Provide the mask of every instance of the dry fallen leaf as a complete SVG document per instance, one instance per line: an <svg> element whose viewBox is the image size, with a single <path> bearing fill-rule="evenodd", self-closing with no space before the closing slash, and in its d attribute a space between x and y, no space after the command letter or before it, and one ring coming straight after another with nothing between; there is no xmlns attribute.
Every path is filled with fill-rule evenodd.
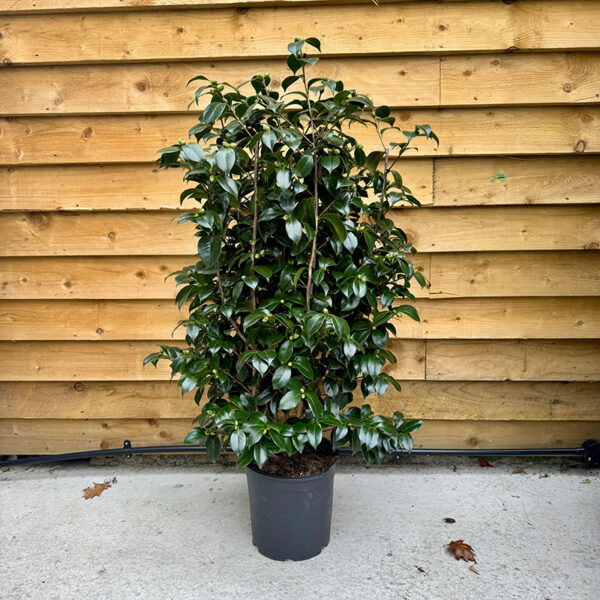
<svg viewBox="0 0 600 600"><path fill-rule="evenodd" d="M90 499L101 495L107 488L111 487L111 484L108 480L103 483L93 483L93 487L88 487L83 490L83 499Z"/></svg>
<svg viewBox="0 0 600 600"><path fill-rule="evenodd" d="M449 542L449 550L455 554L457 560L462 559L466 562L471 561L476 563L475 554L471 546L467 544L462 540L458 540Z"/></svg>
<svg viewBox="0 0 600 600"><path fill-rule="evenodd" d="M6 472L10 471L11 468L9 467L2 467L2 472Z"/></svg>
<svg viewBox="0 0 600 600"><path fill-rule="evenodd" d="M456 523L456 521L455 519L450 517L447 517L443 519L445 523L449 523L451 524Z"/></svg>
<svg viewBox="0 0 600 600"><path fill-rule="evenodd" d="M471 565L468 569L474 573L479 575L479 573L477 569L476 569L474 565Z"/></svg>
<svg viewBox="0 0 600 600"><path fill-rule="evenodd" d="M522 469L514 469L511 474L528 474L528 472L526 470Z"/></svg>
<svg viewBox="0 0 600 600"><path fill-rule="evenodd" d="M481 457L478 458L480 467L493 467L493 465L488 462L485 458Z"/></svg>

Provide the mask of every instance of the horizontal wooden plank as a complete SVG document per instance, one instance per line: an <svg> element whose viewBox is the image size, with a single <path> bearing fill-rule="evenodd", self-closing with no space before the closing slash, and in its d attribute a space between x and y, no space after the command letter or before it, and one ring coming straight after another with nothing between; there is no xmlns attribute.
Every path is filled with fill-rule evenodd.
<svg viewBox="0 0 600 600"><path fill-rule="evenodd" d="M499 251L530 250L568 250L600 248L600 212L596 206L531 206L527 207L509 206L504 207L424 208L416 210L398 209L392 217L405 232L418 250L424 252Z"/></svg>
<svg viewBox="0 0 600 600"><path fill-rule="evenodd" d="M366 5L287 7L283 11L260 7L247 10L228 9L124 12L116 19L111 13L7 16L3 21L0 57L6 64L43 64L64 62L75 63L115 61L182 60L205 58L259 58L285 55L287 43L296 36L321 38L325 55L474 52L514 50L582 50L599 48L600 28L598 5L592 0L555 0L551 2L527 0L512 7L500 2L443 3L425 7L421 3L389 4L377 7Z"/></svg>
<svg viewBox="0 0 600 600"><path fill-rule="evenodd" d="M440 71L440 102L441 106L536 104L540 105L560 103L600 103L600 55L593 53L553 53L543 54L479 55L442 57Z"/></svg>
<svg viewBox="0 0 600 600"><path fill-rule="evenodd" d="M7 69L3 73L3 85L0 91L0 115L45 115L186 112L188 105L194 98L195 85L187 87L188 80L199 74L236 85L248 80L255 73L269 72L272 80L271 87L281 92L281 82L290 72L283 60L222 61L183 63L65 66L50 66ZM326 76L344 81L346 89L355 88L369 95L377 103L396 107L435 106L439 105L439 59L435 57L382 57L373 58L364 57L335 59L324 58L314 68L314 76ZM203 96L198 107L192 106L194 113L204 108L207 101ZM295 85L300 89L300 81Z"/></svg>
<svg viewBox="0 0 600 600"><path fill-rule="evenodd" d="M149 164L135 164L87 166L61 166L60 170L53 166L24 166L0 168L0 211L73 211L92 210L114 211L137 210L179 210L179 195L186 186L182 180L182 173L175 169L160 171ZM432 205L432 181L433 159L416 159L410 158L398 163L397 168L402 174L404 184L410 188L423 205ZM195 201L185 201L183 207L194 206ZM37 181L33 187L30 181Z"/></svg>
<svg viewBox="0 0 600 600"><path fill-rule="evenodd" d="M439 148L433 141L420 139L413 144L421 156L472 156L502 154L549 154L600 153L600 108L593 106L560 107L462 108L437 110L431 109L418 109L393 112L401 129L413 128L415 124L430 124L440 139ZM163 115L56 117L6 117L0 120L0 127L3 133L3 143L0 147L0 165L34 164L87 164L125 162L131 163L148 162L155 159L157 150L184 136L196 120L192 115L169 114ZM371 128L351 131L369 151L380 148L380 142ZM390 136L388 141L401 141L398 136Z"/></svg>
<svg viewBox="0 0 600 600"><path fill-rule="evenodd" d="M6 6L0 3L0 14L38 14L72 12L94 12L128 10L156 10L180 8L211 9L222 7L235 7L244 8L266 6L291 6L320 4L324 5L347 4L372 4L374 0L143 0L143 3L138 0L2 0L7 2ZM414 2L414 0L377 0L377 4L396 2ZM465 0L436 0L442 2L463 1Z"/></svg>
<svg viewBox="0 0 600 600"><path fill-rule="evenodd" d="M122 448L123 440L129 439L134 446L155 445L181 445L191 425L190 419L104 419L100 420L38 419L0 419L0 453L5 454L47 454L115 448ZM600 430L600 423L587 421L548 422L516 421L425 421L423 427L414 434L416 448L534 448L555 447L572 448L580 446L583 440L598 437Z"/></svg>
<svg viewBox="0 0 600 600"><path fill-rule="evenodd" d="M53 210L150 210L179 208L178 198L183 186L180 172L175 170L159 171L148 164L134 164L89 166L85 165L56 166L24 166L0 168L0 210L40 211ZM509 205L526 204L600 203L600 156L565 156L561 157L493 158L447 158L435 160L435 206ZM432 178L433 160L408 158L398 163L397 168L402 174L405 184L412 189L423 205L431 205L433 201Z"/></svg>
<svg viewBox="0 0 600 600"><path fill-rule="evenodd" d="M314 75L344 80L346 88L355 88L369 94L376 103L395 107L527 105L600 103L600 56L593 53L545 53L541 54L479 55L436 57L400 57L396 56L325 58L315 66ZM280 91L280 82L290 71L280 59L243 61L210 61L186 63L48 66L8 69L3 76L4 85L0 90L0 114L7 116L31 115L116 114L185 112L193 97L193 88L186 87L188 80L197 74L238 85L257 72L270 72L272 79L271 87ZM206 106L205 98L201 98L200 106L191 108L195 112Z"/></svg>
<svg viewBox="0 0 600 600"><path fill-rule="evenodd" d="M435 160L434 182L435 206L442 206L541 204L584 203L600 203L600 156L564 156L562 157L538 157L516 158L505 157L483 158L444 158Z"/></svg>
<svg viewBox="0 0 600 600"><path fill-rule="evenodd" d="M561 341L540 340L512 341L464 341L428 340L427 347L426 379L451 381L460 380L486 381L502 379L516 381L600 381L600 342L567 340Z"/></svg>
<svg viewBox="0 0 600 600"><path fill-rule="evenodd" d="M198 260L198 255L165 257L151 256L131 257L40 257L0 258L0 299L173 299L177 288L172 278L164 279L171 273L187 265L195 264ZM430 255L418 254L413 259L413 265L429 279ZM430 289L415 284L414 294L418 297L427 297Z"/></svg>
<svg viewBox="0 0 600 600"><path fill-rule="evenodd" d="M563 250L596 249L600 247L600 206L534 206L528 207L490 207L395 209L390 215L420 252L426 253L525 250ZM0 250L0 256L77 256L142 255L150 253L154 255L191 255L196 253L196 244L191 223L176 224L176 216L169 212L114 212L100 213L0 212L0 236L6 243Z"/></svg>
<svg viewBox="0 0 600 600"><path fill-rule="evenodd" d="M590 341L456 341L446 340L438 341L396 340L390 341L390 348L399 359L397 363L385 365L386 372L401 380L424 380L426 367L428 380L523 381L600 381L600 363L597 359L600 349L600 342ZM170 370L162 361L157 368L151 366L142 367L143 357L156 350L158 343L177 345L182 342L165 340L161 342L147 341L116 341L98 342L82 341L0 342L0 381L169 381ZM426 348L428 356L427 368L425 362Z"/></svg>
<svg viewBox="0 0 600 600"><path fill-rule="evenodd" d="M562 296L600 296L600 255L599 251L575 252L517 252L449 253L431 255L429 297L434 298L453 297Z"/></svg>
<svg viewBox="0 0 600 600"><path fill-rule="evenodd" d="M416 304L423 323L417 323L405 317L397 325L399 339L518 339L522 338L543 339L591 339L600 337L600 298L469 298L463 299L419 299ZM0 304L0 340L147 340L168 339L177 321L183 316L170 301L152 300L2 300ZM184 333L180 327L175 334L176 339L182 339Z"/></svg>
<svg viewBox="0 0 600 600"><path fill-rule="evenodd" d="M401 382L403 389L400 393L393 389L380 398L367 398L376 413L387 414L399 409L409 418L422 418L426 420L525 421L600 421L600 383L512 382L408 382ZM124 419L132 418L155 419L194 418L199 411L190 394L182 397L180 388L173 383L165 382L13 382L0 384L0 412L2 418L19 419ZM356 394L356 403L363 403L362 395Z"/></svg>
<svg viewBox="0 0 600 600"><path fill-rule="evenodd" d="M414 266L432 283L430 288L415 287L414 293L418 298L577 296L600 296L600 254L596 251L568 252L528 252L508 253L504 252L417 254L413 259ZM172 280L164 277L184 266L197 262L196 256L148 256L91 257L22 257L0 258L0 299L173 299L176 289Z"/></svg>
<svg viewBox="0 0 600 600"><path fill-rule="evenodd" d="M586 298L488 298L428 299L417 300L416 306L421 318L421 324L404 317L397 326L399 338L433 339L570 339L592 339L600 337L600 297Z"/></svg>

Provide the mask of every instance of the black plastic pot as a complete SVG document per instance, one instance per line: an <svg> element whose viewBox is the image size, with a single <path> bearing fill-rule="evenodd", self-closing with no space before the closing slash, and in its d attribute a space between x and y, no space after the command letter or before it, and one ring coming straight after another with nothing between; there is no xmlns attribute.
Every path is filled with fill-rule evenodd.
<svg viewBox="0 0 600 600"><path fill-rule="evenodd" d="M250 467L246 468L250 505L253 543L264 556L276 560L305 560L318 555L329 542L333 499L333 488L335 469L335 463L327 472L318 475L302 478L284 478L266 474Z"/></svg>

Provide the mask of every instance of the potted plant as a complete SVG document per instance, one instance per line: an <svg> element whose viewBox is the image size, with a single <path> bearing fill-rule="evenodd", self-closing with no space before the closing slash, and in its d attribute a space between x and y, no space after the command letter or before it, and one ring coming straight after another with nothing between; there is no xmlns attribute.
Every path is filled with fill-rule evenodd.
<svg viewBox="0 0 600 600"><path fill-rule="evenodd" d="M406 420L400 411L388 416L375 415L368 404L357 404L364 396L384 394L389 385L401 388L381 367L397 360L386 346L398 316L419 320L415 307L397 301L415 298L409 289L414 278L423 287L426 279L410 264L415 249L388 213L396 203L419 204L393 167L415 137L436 138L429 126L418 126L411 132L399 130L387 106L376 107L367 96L344 88L343 82L323 77L309 78L305 70L319 60L306 54L307 45L321 51L317 38L297 39L288 45L290 75L281 82L282 94L272 88L269 74L258 74L238 87L197 76L190 81L201 81L194 102L208 95L208 104L189 133L196 142L180 142L160 151L160 167L182 169L189 187L181 193L181 201L192 197L200 207L181 216L179 222L193 222L198 240L198 262L174 273L179 309L188 303L189 316L177 325L185 328L186 347L166 346L145 358L144 364L168 360L183 394L192 392L201 410L184 443L205 445L208 458L215 461L227 446L238 456L237 465L246 468L250 496L253 540L262 554L275 559L305 559L317 554L328 544L336 450L348 446L369 462L380 461L385 454L412 448L411 433L420 427L421 420ZM371 127L381 148L367 153L352 133ZM385 142L390 133L403 141Z"/></svg>

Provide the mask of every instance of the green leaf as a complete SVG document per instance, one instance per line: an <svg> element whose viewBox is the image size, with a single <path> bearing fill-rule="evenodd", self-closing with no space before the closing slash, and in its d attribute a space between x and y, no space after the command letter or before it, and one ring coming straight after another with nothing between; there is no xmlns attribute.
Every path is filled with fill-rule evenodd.
<svg viewBox="0 0 600 600"><path fill-rule="evenodd" d="M306 328L306 334L310 339L317 333L323 324L326 318L326 316L322 314L316 314L309 319Z"/></svg>
<svg viewBox="0 0 600 600"><path fill-rule="evenodd" d="M293 344L290 340L286 340L286 341L282 343L279 349L278 353L278 357L281 363L287 363L291 357L293 352Z"/></svg>
<svg viewBox="0 0 600 600"><path fill-rule="evenodd" d="M315 423L307 424L307 431L308 441L311 446L316 449L321 441L322 439L322 430L319 424Z"/></svg>
<svg viewBox="0 0 600 600"><path fill-rule="evenodd" d="M317 49L320 53L321 49L320 40L314 37L310 37L305 39L305 42L310 45Z"/></svg>
<svg viewBox="0 0 600 600"><path fill-rule="evenodd" d="M301 178L305 177L313 171L313 166L314 164L312 155L305 155L300 158L296 164L295 169L296 174Z"/></svg>
<svg viewBox="0 0 600 600"><path fill-rule="evenodd" d="M323 415L323 406L317 395L311 392L306 392L305 395L310 409L317 419Z"/></svg>
<svg viewBox="0 0 600 600"><path fill-rule="evenodd" d="M320 217L330 228L333 234L338 241L343 243L347 237L347 232L343 223L340 217L336 214L331 212L327 212Z"/></svg>
<svg viewBox="0 0 600 600"><path fill-rule="evenodd" d="M289 217L285 222L285 226L286 232L288 236L294 243L298 243L302 237L302 227L299 221L293 217Z"/></svg>
<svg viewBox="0 0 600 600"><path fill-rule="evenodd" d="M224 171L224 172L229 173L232 169L235 164L235 159L236 155L234 150L230 148L221 149L216 152L215 160L216 160L217 167Z"/></svg>
<svg viewBox="0 0 600 600"><path fill-rule="evenodd" d="M325 155L320 161L322 166L330 173L338 167L340 163L340 158L336 155Z"/></svg>
<svg viewBox="0 0 600 600"><path fill-rule="evenodd" d="M211 102L205 109L202 114L201 118L201 122L206 123L212 123L221 117L226 107L226 104L221 102Z"/></svg>
<svg viewBox="0 0 600 600"><path fill-rule="evenodd" d="M234 452L239 455L244 449L246 445L247 438L245 433L241 430L235 430L230 437L230 444L233 451Z"/></svg>
<svg viewBox="0 0 600 600"><path fill-rule="evenodd" d="M221 249L221 238L218 236L204 236L199 239L197 249L198 247L198 254L207 267L213 266L217 261L219 257Z"/></svg>
<svg viewBox="0 0 600 600"><path fill-rule="evenodd" d="M254 446L253 453L254 459L258 466L261 467L264 465L268 458L268 454L265 443L266 442L262 441Z"/></svg>
<svg viewBox="0 0 600 600"><path fill-rule="evenodd" d="M300 356L295 359L293 364L298 371L308 379L310 380L314 379L314 372L311 365L310 361L306 357Z"/></svg>
<svg viewBox="0 0 600 600"><path fill-rule="evenodd" d="M223 189L230 194L236 198L237 198L239 193L237 185L235 181L229 177L217 176L216 180Z"/></svg>
<svg viewBox="0 0 600 600"><path fill-rule="evenodd" d="M252 289L256 289L259 283L259 280L257 276L246 276L246 277L244 281L245 284ZM261 316L265 316L264 314Z"/></svg>
<svg viewBox="0 0 600 600"><path fill-rule="evenodd" d="M297 406L301 400L301 395L299 391L295 390L290 390L283 396L279 402L279 410L289 410Z"/></svg>
<svg viewBox="0 0 600 600"><path fill-rule="evenodd" d="M286 190L290 188L291 182L291 175L289 169L281 168L282 169L277 169L276 174L276 178L277 184L281 189Z"/></svg>
<svg viewBox="0 0 600 600"><path fill-rule="evenodd" d="M284 387L288 382L291 376L291 369L287 366L279 366L276 370L273 376L272 381L272 385L274 389L280 389Z"/></svg>
<svg viewBox="0 0 600 600"><path fill-rule="evenodd" d="M420 322L420 318L417 311L413 306L409 305L401 305L395 309L396 312L405 314L415 321Z"/></svg>
<svg viewBox="0 0 600 600"><path fill-rule="evenodd" d="M198 427L196 427L189 431L184 440L184 444L194 444L199 442L205 437L204 430Z"/></svg>
<svg viewBox="0 0 600 600"><path fill-rule="evenodd" d="M206 444L206 451L208 460L215 462L219 458L221 450L221 444L220 439L216 436L208 436Z"/></svg>
<svg viewBox="0 0 600 600"><path fill-rule="evenodd" d="M267 131L264 131L261 137L262 142L265 146L271 150L277 141L277 136L275 132L271 130Z"/></svg>
<svg viewBox="0 0 600 600"><path fill-rule="evenodd" d="M190 143L182 147L181 151L181 155L184 159L188 161L197 162L202 161L204 157L204 153L202 148L196 143Z"/></svg>
<svg viewBox="0 0 600 600"><path fill-rule="evenodd" d="M252 462L253 458L253 451L251 448L247 448L239 457L236 463L236 468L243 468L247 466Z"/></svg>

